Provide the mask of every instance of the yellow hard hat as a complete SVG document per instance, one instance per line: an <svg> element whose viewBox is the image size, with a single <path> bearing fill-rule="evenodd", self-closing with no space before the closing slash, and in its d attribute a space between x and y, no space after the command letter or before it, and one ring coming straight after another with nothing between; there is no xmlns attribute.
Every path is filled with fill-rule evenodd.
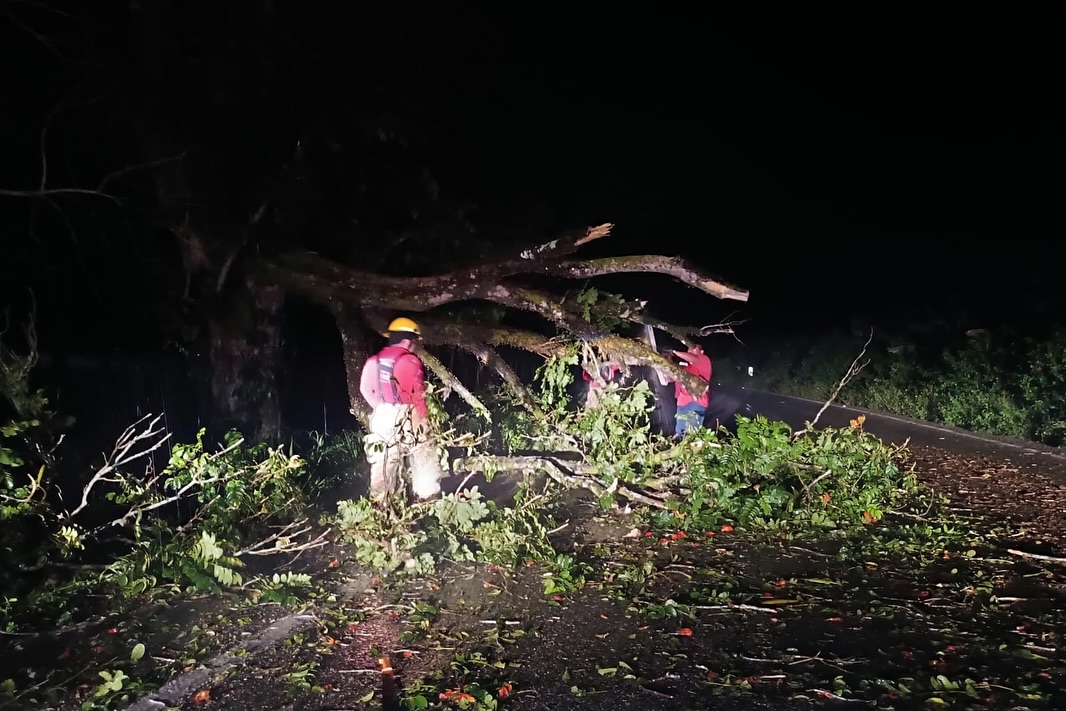
<svg viewBox="0 0 1066 711"><path fill-rule="evenodd" d="M391 321L387 329L389 333L400 332L406 332L421 336L421 330L417 323L411 319L404 317L400 317Z"/></svg>

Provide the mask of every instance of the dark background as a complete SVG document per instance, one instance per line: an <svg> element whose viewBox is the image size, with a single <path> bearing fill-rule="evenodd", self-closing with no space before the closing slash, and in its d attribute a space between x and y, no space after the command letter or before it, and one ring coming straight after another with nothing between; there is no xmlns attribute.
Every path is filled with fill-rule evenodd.
<svg viewBox="0 0 1066 711"><path fill-rule="evenodd" d="M431 175L445 203L478 224L481 235L553 236L560 229L614 221L616 233L588 253L677 253L752 293L749 304L717 301L657 278L615 278L604 284L650 300L653 312L676 322L709 323L731 316L750 319L742 335L758 339L877 324L893 328L932 323L947 330L1056 320L1063 309L1058 242L1063 238L1061 48L1051 17L890 11L863 16L838 12L736 16L698 9L657 10L635 5L410 4L387 11L329 2L177 3L162 40L175 58L160 69L144 61L146 47L134 21L139 3L46 3L0 0L0 50L6 57L4 109L0 117L0 189L33 191L40 183L41 128L47 125L48 187L95 187L105 175L136 163L131 117L142 102L175 127L215 186L210 199L234 213L247 212L257 189L293 197L287 220L273 224L273 238L337 247L337 239L369 244L410 217L418 175ZM19 317L34 292L44 350L156 354L181 326L172 297L182 286L175 249L152 216L152 188L138 169L108 184L123 198L120 206L96 196L0 196L2 298ZM302 352L328 362L338 357L336 331L320 313L293 310L288 328ZM302 145L324 152L333 141L339 158L316 174L317 197L301 199L304 182L274 177ZM406 146L346 150L384 128L408 135ZM352 171L371 189L371 199L356 199Z"/></svg>

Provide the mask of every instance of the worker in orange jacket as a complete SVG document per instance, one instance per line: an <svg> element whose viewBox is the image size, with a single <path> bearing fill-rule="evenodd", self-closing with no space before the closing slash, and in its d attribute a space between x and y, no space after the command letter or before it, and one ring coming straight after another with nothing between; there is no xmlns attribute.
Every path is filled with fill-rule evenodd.
<svg viewBox="0 0 1066 711"><path fill-rule="evenodd" d="M694 343L686 351L670 350L665 353L677 358L684 369L709 385L700 395L694 397L679 380L673 378L677 405L675 417L675 438L680 439L690 432L702 427L710 401L709 387L712 374L712 364L710 358L705 354L701 345Z"/></svg>
<svg viewBox="0 0 1066 711"><path fill-rule="evenodd" d="M439 495L443 473L425 398L424 364L417 354L422 344L421 330L416 322L408 318L396 318L388 326L388 345L367 360L361 372L360 393L373 409L364 446L371 469L370 496L379 503L402 489L404 459L409 460L412 491L420 501Z"/></svg>

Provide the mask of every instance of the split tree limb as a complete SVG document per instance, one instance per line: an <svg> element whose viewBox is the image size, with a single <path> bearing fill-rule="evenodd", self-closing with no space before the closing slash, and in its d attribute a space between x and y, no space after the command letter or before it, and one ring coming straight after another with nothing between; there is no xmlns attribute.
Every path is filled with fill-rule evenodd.
<svg viewBox="0 0 1066 711"><path fill-rule="evenodd" d="M418 354L422 361L442 382L446 386L454 391L480 416L487 421L491 422L491 414L488 408L471 392L467 389L457 377L453 374L434 356L424 351Z"/></svg>
<svg viewBox="0 0 1066 711"><path fill-rule="evenodd" d="M461 346L465 350L475 356L482 365L490 368L496 372L515 397L519 404L536 417L542 417L543 413L510 365L493 349L487 346L475 344L466 344Z"/></svg>

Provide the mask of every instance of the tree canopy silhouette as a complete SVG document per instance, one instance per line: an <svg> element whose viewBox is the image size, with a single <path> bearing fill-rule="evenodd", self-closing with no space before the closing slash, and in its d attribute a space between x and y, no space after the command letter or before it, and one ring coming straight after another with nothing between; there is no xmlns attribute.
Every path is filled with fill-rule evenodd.
<svg viewBox="0 0 1066 711"><path fill-rule="evenodd" d="M211 6L209 10L167 0L19 15L40 60L58 81L35 89L20 135L33 136L38 173L8 175L0 197L8 203L31 204L24 264L67 258L81 271L68 290L111 289L96 306L105 321L122 321L127 328L194 345L209 358L214 421L265 439L279 434L278 371L281 365L282 319L287 296L309 299L332 312L342 336L352 411L364 415L357 389L358 371L391 314L420 313L430 348L457 347L474 355L521 395L521 383L497 349L506 346L549 356L558 348L557 333L587 341L599 356L671 370L695 390L696 381L641 342L619 335L622 324L650 324L685 340L701 329L658 322L645 313L646 302L567 287L602 275L657 272L721 299L747 300L745 292L674 256L657 254L578 258L582 246L609 237L610 223L566 232L552 219L510 226L476 224L472 203L449 185L457 161L446 140L464 86L466 65L480 59L435 30L433 9L393 30L363 13L346 16L351 22L324 22L325 15L263 0L246 7ZM513 326L509 311L540 316L546 329ZM446 60L429 67L418 59L438 52ZM421 45L418 54L403 51L415 42Z"/></svg>

